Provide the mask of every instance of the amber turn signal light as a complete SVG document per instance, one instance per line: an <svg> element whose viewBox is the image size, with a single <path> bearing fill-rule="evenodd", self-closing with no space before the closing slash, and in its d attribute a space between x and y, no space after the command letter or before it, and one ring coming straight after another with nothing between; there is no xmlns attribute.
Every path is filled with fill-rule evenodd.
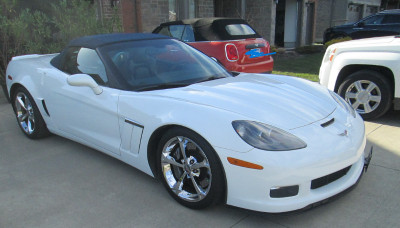
<svg viewBox="0 0 400 228"><path fill-rule="evenodd" d="M262 170L263 168L262 166L252 163L248 162L238 159L230 157L227 158L227 159L230 164L242 167L253 169Z"/></svg>

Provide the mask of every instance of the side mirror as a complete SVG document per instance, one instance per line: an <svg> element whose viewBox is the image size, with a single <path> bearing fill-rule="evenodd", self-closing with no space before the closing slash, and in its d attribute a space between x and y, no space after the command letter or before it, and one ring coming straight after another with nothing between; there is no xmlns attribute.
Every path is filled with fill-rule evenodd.
<svg viewBox="0 0 400 228"><path fill-rule="evenodd" d="M90 87L96 95L98 95L102 93L103 91L101 87L95 82L93 78L86 74L76 74L69 76L67 79L68 84L72 86L83 86Z"/></svg>
<svg viewBox="0 0 400 228"><path fill-rule="evenodd" d="M365 23L363 22L359 22L357 25L357 27L364 27L365 25Z"/></svg>

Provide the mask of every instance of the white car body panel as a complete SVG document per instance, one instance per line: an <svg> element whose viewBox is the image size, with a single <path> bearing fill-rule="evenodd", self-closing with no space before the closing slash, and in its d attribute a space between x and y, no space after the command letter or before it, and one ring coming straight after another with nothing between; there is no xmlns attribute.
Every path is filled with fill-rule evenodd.
<svg viewBox="0 0 400 228"><path fill-rule="evenodd" d="M12 80L6 80L9 94L13 85L17 83L25 87L33 96L49 130L53 133L73 140L101 151L129 164L154 177L148 159L148 143L152 133L163 126L176 125L191 129L207 140L217 153L222 163L227 182L227 204L263 212L280 212L299 209L339 193L353 185L358 179L362 171L364 163L365 134L363 121L358 114L354 118L337 104L326 89L319 85L308 81L285 76L242 74L236 77L204 82L180 88L139 92L122 91L105 87L102 94L96 96L90 88L67 85L66 79L68 75L52 67L49 62L55 55L14 57L7 70L7 75L12 76ZM276 152L256 149L244 142L234 130L231 123L235 120L248 120L266 123L280 128L300 138L307 144L306 148L297 150ZM353 164L348 174L341 179L318 189L310 190L311 180L337 171ZM276 199L269 197L269 192L274 186L299 185L300 189L298 196ZM264 170L255 170L232 165L227 160L228 156L262 165ZM333 118L336 120L332 125L322 128L321 124ZM46 103L49 115L41 103L43 99Z"/></svg>
<svg viewBox="0 0 400 228"><path fill-rule="evenodd" d="M400 38L391 37L381 37L350 41L333 44L327 50L323 59L319 73L320 83L334 92L340 71L347 66L356 65L365 65L380 66L388 68L393 73L395 82L394 87L395 88L394 95L395 98L400 98ZM330 51L336 50L333 61L329 61Z"/></svg>

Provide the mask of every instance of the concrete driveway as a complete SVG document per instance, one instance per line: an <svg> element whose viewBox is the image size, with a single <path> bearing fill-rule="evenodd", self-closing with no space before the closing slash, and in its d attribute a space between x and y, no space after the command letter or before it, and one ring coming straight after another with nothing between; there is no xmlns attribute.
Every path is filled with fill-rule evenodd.
<svg viewBox="0 0 400 228"><path fill-rule="evenodd" d="M18 127L10 105L0 90L0 228L17 227L186 227L351 227L400 227L400 112L392 112L375 122L366 122L368 141L374 145L374 156L368 171L355 189L337 200L305 212L288 214L274 214L260 213L223 205L200 211L191 210L179 205L169 196L160 183L132 167L101 153L61 137L53 136L39 140L31 140L25 137Z"/></svg>

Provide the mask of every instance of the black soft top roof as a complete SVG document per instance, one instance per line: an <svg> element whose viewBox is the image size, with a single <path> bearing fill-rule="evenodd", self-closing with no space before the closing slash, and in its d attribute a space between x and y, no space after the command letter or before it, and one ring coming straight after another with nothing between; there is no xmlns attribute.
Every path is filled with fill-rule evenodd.
<svg viewBox="0 0 400 228"><path fill-rule="evenodd" d="M144 33L115 33L111 34L103 34L87 36L77 38L69 42L69 43L65 49L51 60L51 64L59 70L61 66L61 62L66 54L69 47L83 47L93 49L109 44L131 41L145 40L164 39L173 39L170 37L158 34Z"/></svg>
<svg viewBox="0 0 400 228"><path fill-rule="evenodd" d="M68 44L69 47L73 46L91 48L91 49L95 49L101 46L114 43L139 40L163 39L171 39L171 37L161 35L157 34L145 33L113 33L111 34L105 34L86 36L74 39Z"/></svg>
<svg viewBox="0 0 400 228"><path fill-rule="evenodd" d="M231 18L215 17L210 18L198 18L181 20L163 23L157 28L153 31L156 31L158 28L173 25L191 25L193 28L196 41L205 41L226 40L230 40L252 38L262 38L244 19L238 18ZM256 33L252 35L238 35L232 36L226 31L225 26L232 24L245 24L252 28Z"/></svg>

